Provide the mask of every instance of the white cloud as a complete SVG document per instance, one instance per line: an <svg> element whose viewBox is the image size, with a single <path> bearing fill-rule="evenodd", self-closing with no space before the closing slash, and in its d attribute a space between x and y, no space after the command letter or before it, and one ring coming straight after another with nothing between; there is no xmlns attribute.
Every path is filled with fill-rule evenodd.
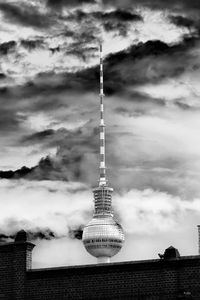
<svg viewBox="0 0 200 300"><path fill-rule="evenodd" d="M159 232L168 232L172 230L180 230L179 223L183 221L186 216L192 214L200 214L200 199L194 199L190 201L180 199L180 197L176 197L166 193L165 193L148 189L143 191L133 190L126 193L121 196L117 196L115 201L119 212L123 222L125 231L128 233L146 235L154 235Z"/></svg>
<svg viewBox="0 0 200 300"><path fill-rule="evenodd" d="M87 223L91 217L93 207L92 194L88 187L80 183L75 183L43 181L14 181L0 180L1 200L0 223L1 231L9 235L23 227L25 230L50 229L60 238L50 241L36 241L37 246L33 253L33 266L37 267L94 263L96 260L88 255L80 241L69 238L68 233L69 227L76 228ZM126 242L123 249L119 255L113 258L113 261L143 259L155 257L159 251L164 251L165 247L170 246L171 243L178 247L182 254L194 254L197 248L195 237L196 232L195 227L197 224L200 213L200 199L194 199L191 201L182 200L169 194L148 189L143 191L133 190L123 194L114 194L113 201L115 209L119 214L121 223L125 231L126 237ZM181 237L184 237L184 241L189 240L190 244L184 244Z"/></svg>
<svg viewBox="0 0 200 300"><path fill-rule="evenodd" d="M180 99L185 98L191 96L191 92L189 88L185 84L185 86L176 80L176 81L172 79L169 79L164 82L157 84L148 84L138 87L135 88L135 90L143 93L146 94L151 97L161 99L159 98L164 99L168 101L172 101L182 98ZM189 101L186 102L189 104Z"/></svg>
<svg viewBox="0 0 200 300"><path fill-rule="evenodd" d="M178 27L171 23L168 17L169 12L167 11L164 12L159 10L153 10L145 8L142 7L139 11L141 14L144 20L143 24L139 23L135 27L138 33L138 39L141 41L145 42L149 40L157 40L155 39L162 41L166 43L176 43L181 42L182 38L183 35L186 34L190 33L188 29L182 27Z"/></svg>
<svg viewBox="0 0 200 300"><path fill-rule="evenodd" d="M36 228L49 228L59 236L67 236L69 228L67 227L80 226L85 221L84 212L90 209L92 203L89 202L89 194L85 185L80 183L73 183L54 181L53 182L47 181L35 181L15 180L11 181L5 180L0 180L1 198L2 196L0 217L1 221L1 230L9 234L16 230L19 225L20 223L25 229L30 230ZM7 222L10 220L15 220L18 225L14 223L14 226L7 227Z"/></svg>

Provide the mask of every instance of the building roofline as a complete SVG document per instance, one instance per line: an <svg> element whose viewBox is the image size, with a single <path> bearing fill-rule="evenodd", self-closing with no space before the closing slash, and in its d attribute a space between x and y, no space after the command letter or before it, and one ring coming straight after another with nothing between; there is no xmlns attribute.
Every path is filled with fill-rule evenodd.
<svg viewBox="0 0 200 300"><path fill-rule="evenodd" d="M129 270L140 270L152 268L158 269L167 266L165 265L172 266L177 264L182 265L187 265L187 262L196 261L198 260L200 263L200 255L195 255L191 256L183 256L178 258L166 259L159 259L143 260L133 261L115 262L107 264L96 264L78 265L70 266L56 267L46 268L32 269L27 271L27 275L31 277L43 277L43 275L47 276L48 273L50 277L59 274L63 273L63 275L68 275L73 274L77 272L82 272L86 274L94 272L94 269L97 273L108 272L108 271L113 272L122 271L122 269Z"/></svg>

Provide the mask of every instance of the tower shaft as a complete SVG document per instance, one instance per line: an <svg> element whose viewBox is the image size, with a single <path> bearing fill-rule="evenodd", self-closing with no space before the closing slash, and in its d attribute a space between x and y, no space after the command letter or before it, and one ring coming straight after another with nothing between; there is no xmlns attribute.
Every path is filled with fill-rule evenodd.
<svg viewBox="0 0 200 300"><path fill-rule="evenodd" d="M102 45L100 45L100 126L99 124L100 132L100 175L99 186L106 185L107 182L106 177L105 154L105 132L104 113L104 104L103 102L104 98L103 79L103 60Z"/></svg>

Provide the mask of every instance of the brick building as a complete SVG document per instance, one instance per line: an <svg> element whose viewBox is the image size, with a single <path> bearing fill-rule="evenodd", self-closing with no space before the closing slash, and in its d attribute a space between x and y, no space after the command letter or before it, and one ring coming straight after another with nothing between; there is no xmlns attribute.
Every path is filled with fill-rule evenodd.
<svg viewBox="0 0 200 300"><path fill-rule="evenodd" d="M26 241L26 235L23 233L17 235L15 242L0 244L0 299L12 299L21 300L25 299L29 300L34 299L50 300L79 299L123 299L146 300L162 300L187 299L200 300L200 256L192 256L180 257L178 252L175 248L171 247L167 249L160 259L140 261L134 261L119 263L101 264L64 267L44 269L31 269L32 252L34 245Z"/></svg>

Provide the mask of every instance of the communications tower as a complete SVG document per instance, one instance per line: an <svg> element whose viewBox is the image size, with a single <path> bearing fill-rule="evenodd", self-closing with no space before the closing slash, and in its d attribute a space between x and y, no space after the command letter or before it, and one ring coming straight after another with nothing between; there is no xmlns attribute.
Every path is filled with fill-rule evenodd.
<svg viewBox="0 0 200 300"><path fill-rule="evenodd" d="M106 263L110 262L110 258L118 253L122 247L124 240L124 235L123 230L120 224L114 219L112 207L112 196L113 188L108 186L108 182L106 176L105 153L105 134L104 111L104 106L103 99L104 101L103 78L103 62L102 45L100 45L100 123L99 127L100 137L100 179L99 177L98 187L94 188L93 192L94 194L94 211L92 220L84 227L82 240L85 247L88 252L95 257L96 257L99 263Z"/></svg>

